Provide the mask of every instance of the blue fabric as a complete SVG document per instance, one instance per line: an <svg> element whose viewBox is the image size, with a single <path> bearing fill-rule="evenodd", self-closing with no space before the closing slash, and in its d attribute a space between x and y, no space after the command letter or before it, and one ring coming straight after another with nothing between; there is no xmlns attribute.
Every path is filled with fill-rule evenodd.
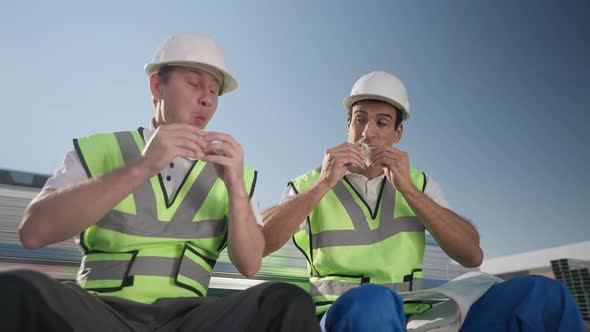
<svg viewBox="0 0 590 332"><path fill-rule="evenodd" d="M393 291L383 286L372 284L364 284L345 293L330 307L325 320L326 331L350 332L357 331L385 332L394 331L405 331L406 321L403 308L403 301L401 297Z"/></svg>
<svg viewBox="0 0 590 332"><path fill-rule="evenodd" d="M495 285L472 306L465 320L461 332L479 331L484 332L492 331L497 332L526 332L531 331L540 332L549 331L570 332L585 331L581 313L571 293L561 282L541 276L524 276ZM406 319L403 310L403 299L392 290L378 285L366 284L344 293L330 308L325 317L325 330L329 332L347 332L405 331Z"/></svg>
<svg viewBox="0 0 590 332"><path fill-rule="evenodd" d="M546 277L533 275L515 278L495 285L471 307L463 324L462 332L480 331L484 332L489 331L524 332L533 331L537 332L550 331L570 332L585 331L584 323L578 306L568 288L558 281Z"/></svg>

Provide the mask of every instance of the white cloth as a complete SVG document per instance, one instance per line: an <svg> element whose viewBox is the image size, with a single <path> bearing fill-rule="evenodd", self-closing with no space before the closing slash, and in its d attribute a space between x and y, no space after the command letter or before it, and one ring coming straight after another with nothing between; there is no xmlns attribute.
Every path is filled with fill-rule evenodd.
<svg viewBox="0 0 590 332"><path fill-rule="evenodd" d="M373 211L376 207L380 188L381 180L385 177L385 173L372 179L369 179L363 175L355 173L348 172L345 176L348 181L352 184L355 189ZM431 176L426 175L426 185L423 192L431 199L441 207L450 209L450 208L442 188ZM294 189L289 185L283 195L281 202L291 199L297 195ZM305 220L301 223L300 228L305 226Z"/></svg>
<svg viewBox="0 0 590 332"><path fill-rule="evenodd" d="M407 323L407 331L418 332L428 331L431 332L455 332L459 330L467 315L471 306L494 285L503 281L503 280L492 275L480 272L468 272L438 287L409 292L398 292L404 301L440 301L441 303L435 305L429 310L421 314L412 315ZM325 325L327 316L331 313L329 309L320 320L320 327L323 332L326 332Z"/></svg>
<svg viewBox="0 0 590 332"><path fill-rule="evenodd" d="M481 272L472 271L464 274L438 287L410 292L403 292L397 293L406 301L444 300L443 303L430 309L424 313L411 316L407 324L407 330L416 332L429 331L436 331L443 332L458 331L465 319L472 305L480 298L494 285L503 281L503 280L495 276Z"/></svg>
<svg viewBox="0 0 590 332"><path fill-rule="evenodd" d="M86 180L87 176L77 153L74 149L68 151L61 167L57 169L51 177L46 182L44 189L59 189L80 183ZM165 187L165 193L168 199L172 200L175 196L181 184L192 164L192 162L184 158L177 157L160 173ZM250 200L251 207L257 224L263 227L263 219L258 207L258 203L254 194ZM148 143L154 132L154 128L150 121L150 126L142 131L146 142Z"/></svg>

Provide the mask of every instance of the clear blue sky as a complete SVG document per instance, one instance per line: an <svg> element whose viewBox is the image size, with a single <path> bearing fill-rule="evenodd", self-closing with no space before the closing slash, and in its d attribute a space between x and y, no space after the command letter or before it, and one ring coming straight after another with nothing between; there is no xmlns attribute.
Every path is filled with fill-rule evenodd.
<svg viewBox="0 0 590 332"><path fill-rule="evenodd" d="M218 111L209 128L233 134L245 147L247 163L261 171L257 193L262 208L277 204L288 180L321 163L324 150L345 141L346 116L342 104L356 78L372 70L383 70L396 74L406 83L410 95L412 118L406 124L404 136L399 148L409 152L413 166L428 172L442 184L454 209L478 224L487 258L590 239L590 176L586 168L590 160L590 136L586 128L590 122L590 2L586 1L384 1L208 1L159 1L41 2L11 1L0 4L0 59L2 115L0 135L0 167L51 174L60 164L72 138L97 132L132 129L147 125L153 112L144 67L164 38L177 31L205 32L216 38L225 49L229 66L241 85L237 91L221 97Z"/></svg>

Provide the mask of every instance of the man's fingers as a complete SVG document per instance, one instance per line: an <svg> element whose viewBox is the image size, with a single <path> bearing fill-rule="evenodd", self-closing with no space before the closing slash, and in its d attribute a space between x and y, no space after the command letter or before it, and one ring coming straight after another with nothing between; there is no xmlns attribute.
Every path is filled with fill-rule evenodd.
<svg viewBox="0 0 590 332"><path fill-rule="evenodd" d="M345 152L338 152L331 155L331 157L335 160L347 159L348 160L352 159L358 162L359 165L362 165L364 162L364 158L361 157L363 156L359 156L348 151L343 151Z"/></svg>
<svg viewBox="0 0 590 332"><path fill-rule="evenodd" d="M177 147L174 151L174 155L179 157L191 159L201 159L201 155L193 151L193 150L181 147Z"/></svg>
<svg viewBox="0 0 590 332"><path fill-rule="evenodd" d="M357 159L352 157L345 157L340 159L339 160L345 165L351 165L359 167L363 167L363 163Z"/></svg>
<svg viewBox="0 0 590 332"><path fill-rule="evenodd" d="M374 151L374 155L378 155L382 154L386 155L395 156L398 158L400 158L407 154L407 153L403 151L393 147L389 147L385 146L383 147L378 148Z"/></svg>
<svg viewBox="0 0 590 332"><path fill-rule="evenodd" d="M349 151L353 153L357 153L361 155L362 155L362 152L363 148L359 145L348 143L344 143L328 150L327 152L336 153L336 152Z"/></svg>
<svg viewBox="0 0 590 332"><path fill-rule="evenodd" d="M205 149L206 150L204 150L206 154L211 154L224 155L231 158L232 157L236 155L235 150L233 146L229 143L209 143Z"/></svg>
<svg viewBox="0 0 590 332"><path fill-rule="evenodd" d="M179 140L175 142L175 146L185 150L189 150L196 158L200 158L205 154L203 150L199 145L194 142L186 140Z"/></svg>
<svg viewBox="0 0 590 332"><path fill-rule="evenodd" d="M232 163L231 158L230 158L226 156L213 154L209 154L202 157L201 160L207 162L224 166L228 166Z"/></svg>
<svg viewBox="0 0 590 332"><path fill-rule="evenodd" d="M340 146L337 150L338 151L348 151L352 153L356 154L362 157L363 149L360 145L357 145L349 143L345 143L345 144Z"/></svg>
<svg viewBox="0 0 590 332"><path fill-rule="evenodd" d="M235 140L231 135L217 132L211 132L213 131L209 132L205 132L204 139L209 142L216 141L225 142L223 143L238 144Z"/></svg>
<svg viewBox="0 0 590 332"><path fill-rule="evenodd" d="M179 131L158 131L151 141L159 142L159 146L160 145L164 147L177 146L182 146L197 151L201 151L207 146L207 142L203 138L202 136L198 135L193 132L189 132L185 130L181 130Z"/></svg>
<svg viewBox="0 0 590 332"><path fill-rule="evenodd" d="M203 149L207 146L208 142L200 135L195 135L194 133L190 133L185 131L178 131L180 132L176 132L166 133L165 138L168 139L178 141L180 140L185 141L189 141L194 142L200 146Z"/></svg>
<svg viewBox="0 0 590 332"><path fill-rule="evenodd" d="M335 164L340 167L348 165L354 165L360 167L362 167L363 163L363 161L355 156L351 154L347 153L338 156L334 156L332 159Z"/></svg>
<svg viewBox="0 0 590 332"><path fill-rule="evenodd" d="M388 158L396 160L398 160L402 157L401 155L390 152L391 151L379 150L381 151L377 151L371 155L372 158L370 159L375 160L378 158Z"/></svg>
<svg viewBox="0 0 590 332"><path fill-rule="evenodd" d="M390 158L391 157L381 155L373 159L372 158L371 165L376 165L384 167L388 167L390 168L394 166L396 161L396 159Z"/></svg>

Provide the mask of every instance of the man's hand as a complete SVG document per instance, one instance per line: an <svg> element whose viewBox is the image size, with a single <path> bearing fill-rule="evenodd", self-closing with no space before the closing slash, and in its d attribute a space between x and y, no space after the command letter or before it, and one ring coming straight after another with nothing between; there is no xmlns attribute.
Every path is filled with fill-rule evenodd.
<svg viewBox="0 0 590 332"><path fill-rule="evenodd" d="M383 146L373 151L372 156L371 165L374 166L382 167L386 176L396 189L402 193L405 193L414 189L416 189L411 180L410 174L409 157L407 153L390 146Z"/></svg>
<svg viewBox="0 0 590 332"><path fill-rule="evenodd" d="M146 145L143 151L139 162L149 170L151 177L162 171L169 163L177 157L182 157L192 159L200 159L205 155L204 150L208 143L203 139L204 133L201 129L187 124L169 124L165 125L161 125L157 128L149 141Z"/></svg>
<svg viewBox="0 0 590 332"><path fill-rule="evenodd" d="M229 197L227 250L230 260L245 277L252 277L260 268L265 245L264 238L261 228L256 222L245 186L243 177L244 169L244 154L243 149L233 137L227 134L216 132L206 132L203 137L208 143L204 150L205 154L201 159L206 162L214 164L220 178L224 181Z"/></svg>
<svg viewBox="0 0 590 332"><path fill-rule="evenodd" d="M201 159L204 161L212 163L216 165L219 174L225 183L229 192L235 189L240 189L244 190L243 174L244 160L244 153L240 144L230 135L216 132L207 132L203 137L207 144L204 150L205 154Z"/></svg>
<svg viewBox="0 0 590 332"><path fill-rule="evenodd" d="M346 172L351 167L362 167L364 163L364 159L362 153L362 147L358 145L349 143L344 143L326 151L322 167L320 180L328 184L329 188L333 187L342 179Z"/></svg>

